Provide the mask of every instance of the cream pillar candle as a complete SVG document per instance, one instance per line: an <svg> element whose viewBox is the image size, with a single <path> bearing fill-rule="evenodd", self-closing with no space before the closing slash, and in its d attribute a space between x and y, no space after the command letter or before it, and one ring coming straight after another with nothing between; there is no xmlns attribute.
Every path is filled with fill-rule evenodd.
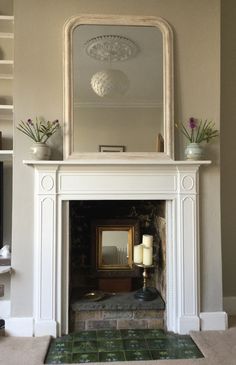
<svg viewBox="0 0 236 365"><path fill-rule="evenodd" d="M153 243L153 237L152 235L148 235L146 234L142 236L142 242L145 247L152 247Z"/></svg>
<svg viewBox="0 0 236 365"><path fill-rule="evenodd" d="M153 259L153 248L151 247L147 247L143 246L143 264L148 266L151 265L152 265Z"/></svg>
<svg viewBox="0 0 236 365"><path fill-rule="evenodd" d="M142 244L138 245L135 245L134 248L134 263L141 264L143 263L143 248Z"/></svg>

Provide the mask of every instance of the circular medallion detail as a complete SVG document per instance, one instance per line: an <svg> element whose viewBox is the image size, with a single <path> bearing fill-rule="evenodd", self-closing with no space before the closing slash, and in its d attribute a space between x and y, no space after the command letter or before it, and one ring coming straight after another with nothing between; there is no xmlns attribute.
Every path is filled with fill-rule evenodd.
<svg viewBox="0 0 236 365"><path fill-rule="evenodd" d="M139 50L138 46L131 40L125 37L118 35L102 35L93 38L89 40L85 43L85 49L87 54L91 57L99 61L104 62L110 62L125 61L133 57L135 57Z"/></svg>
<svg viewBox="0 0 236 365"><path fill-rule="evenodd" d="M182 188L185 190L191 190L194 186L194 181L192 177L190 176L184 176L182 179Z"/></svg>
<svg viewBox="0 0 236 365"><path fill-rule="evenodd" d="M54 186L54 182L53 178L49 175L47 175L43 177L41 181L41 186L44 190L48 191L52 190Z"/></svg>

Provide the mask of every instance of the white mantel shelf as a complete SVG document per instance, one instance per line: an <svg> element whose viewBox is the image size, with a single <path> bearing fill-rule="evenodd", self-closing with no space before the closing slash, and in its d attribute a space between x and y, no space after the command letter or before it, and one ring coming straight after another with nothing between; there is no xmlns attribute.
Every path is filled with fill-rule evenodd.
<svg viewBox="0 0 236 365"><path fill-rule="evenodd" d="M144 159L82 159L80 160L23 160L23 164L28 165L36 166L37 165L57 165L61 166L84 165L164 165L181 166L185 166L192 165L190 166L210 165L212 162L209 160L170 160L162 159L164 160Z"/></svg>
<svg viewBox="0 0 236 365"><path fill-rule="evenodd" d="M7 265L8 266L0 266L0 274L4 274L9 272L10 274L12 269L11 266Z"/></svg>
<svg viewBox="0 0 236 365"><path fill-rule="evenodd" d="M55 161L35 160L23 160L24 165L34 168L34 179L35 183L34 196L35 205L34 274L34 316L31 322L30 332L37 336L48 335L57 336L68 332L69 294L69 201L81 200L166 200L166 264L167 298L166 302L167 322L167 329L176 333L185 334L193 330L199 330L203 324L204 315L209 319L206 314L200 312L200 301L201 295L200 278L199 195L199 171L202 166L210 165L211 161L204 160L198 161L187 160L183 161L177 161L165 158L158 159L151 156L144 158L137 156L130 158L126 156L102 156L98 158L91 156L86 158ZM15 335L15 324L14 318L6 326L9 333Z"/></svg>

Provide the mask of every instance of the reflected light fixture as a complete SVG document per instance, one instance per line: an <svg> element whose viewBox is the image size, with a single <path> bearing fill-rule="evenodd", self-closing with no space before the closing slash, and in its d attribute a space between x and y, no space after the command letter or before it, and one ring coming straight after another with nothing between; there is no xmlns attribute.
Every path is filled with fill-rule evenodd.
<svg viewBox="0 0 236 365"><path fill-rule="evenodd" d="M86 54L98 61L103 62L109 62L110 67L113 62L121 62L126 61L136 56L139 51L138 46L131 40L125 37L118 35L104 35L96 37L89 40L85 43ZM91 81L91 86L93 90L98 96L103 97L111 96L120 95L124 94L127 90L129 86L129 81L127 76L122 70L109 68L97 72L92 76Z"/></svg>
<svg viewBox="0 0 236 365"><path fill-rule="evenodd" d="M100 97L120 95L124 94L127 90L129 86L129 82L128 78L125 73L120 70L116 69L107 69L99 71L92 76L91 81L91 86L94 92Z"/></svg>

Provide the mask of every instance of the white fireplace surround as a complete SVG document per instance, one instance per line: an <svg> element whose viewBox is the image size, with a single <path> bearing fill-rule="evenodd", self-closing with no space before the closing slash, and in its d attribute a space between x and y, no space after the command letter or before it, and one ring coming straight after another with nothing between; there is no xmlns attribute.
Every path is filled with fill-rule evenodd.
<svg viewBox="0 0 236 365"><path fill-rule="evenodd" d="M69 201L74 200L166 200L167 238L166 248L167 296L166 310L167 320L167 329L176 333L185 334L191 330L210 329L225 329L227 325L227 315L223 312L200 313L200 293L199 230L199 190L198 175L200 165L208 165L210 161L181 161L163 160L159 161L147 160L121 160L93 160L43 161L24 161L25 164L35 166L35 228L34 251L34 309L33 318L11 318L6 321L6 328L9 334L17 335L22 334L22 324L25 329L24 335L48 335L57 336L68 332L68 320L69 254Z"/></svg>

